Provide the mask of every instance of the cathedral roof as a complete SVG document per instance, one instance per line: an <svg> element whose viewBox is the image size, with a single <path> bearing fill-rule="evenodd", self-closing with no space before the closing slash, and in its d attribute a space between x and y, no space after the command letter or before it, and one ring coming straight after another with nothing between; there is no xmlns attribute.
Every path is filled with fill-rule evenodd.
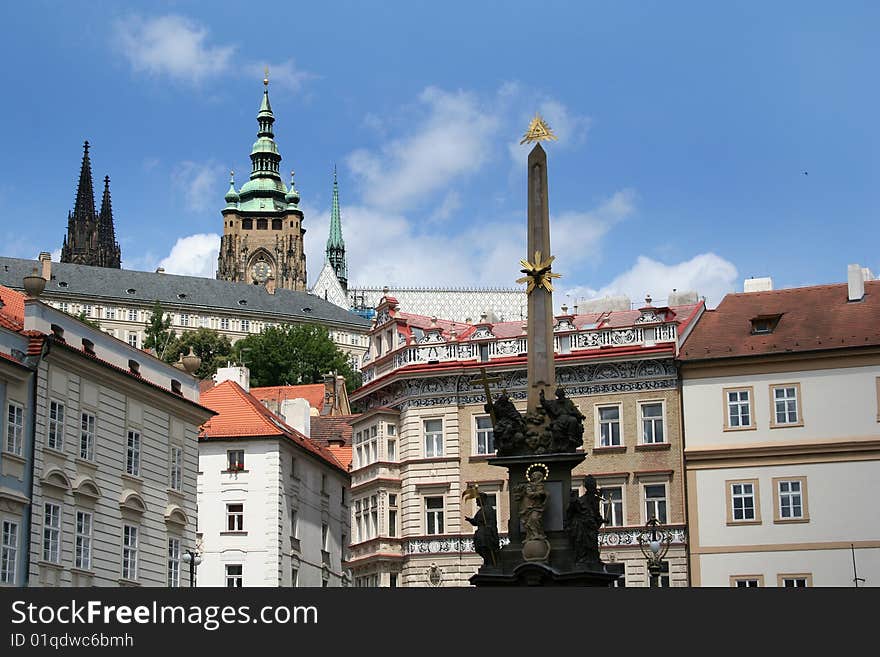
<svg viewBox="0 0 880 657"><path fill-rule="evenodd" d="M52 262L52 279L47 283L44 294L47 298L63 295L66 299L80 298L91 303L105 302L152 304L157 300L166 308L184 306L191 309L224 310L245 316L253 314L272 315L280 320L287 318L298 321L334 325L363 331L369 328L370 321L306 292L278 288L272 295L262 286L230 282L209 278L117 269ZM34 260L0 257L0 285L6 285L14 289L22 289L22 277L31 274L36 264Z"/></svg>

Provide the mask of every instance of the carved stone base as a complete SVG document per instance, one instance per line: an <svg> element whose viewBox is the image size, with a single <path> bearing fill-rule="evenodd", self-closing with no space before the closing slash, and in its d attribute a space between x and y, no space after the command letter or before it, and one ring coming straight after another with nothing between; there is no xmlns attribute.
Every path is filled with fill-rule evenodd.
<svg viewBox="0 0 880 657"><path fill-rule="evenodd" d="M522 549L522 556L525 561L534 561L543 562L547 560L549 556L551 548L550 543L545 539L532 539L524 542Z"/></svg>
<svg viewBox="0 0 880 657"><path fill-rule="evenodd" d="M568 586L591 587L609 587L623 575L624 563L605 564L601 563L582 565L576 570L561 570L540 562L523 562L508 572L500 572L496 569L481 569L469 579L474 586L520 587L525 586Z"/></svg>

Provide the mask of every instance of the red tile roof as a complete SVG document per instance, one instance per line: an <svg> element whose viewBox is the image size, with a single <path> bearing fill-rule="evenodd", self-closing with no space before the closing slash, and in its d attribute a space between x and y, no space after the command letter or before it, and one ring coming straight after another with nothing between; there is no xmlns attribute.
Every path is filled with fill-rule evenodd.
<svg viewBox="0 0 880 657"><path fill-rule="evenodd" d="M15 331L22 331L24 323L24 307L25 295L4 286L0 286L0 321L0 325L8 329Z"/></svg>
<svg viewBox="0 0 880 657"><path fill-rule="evenodd" d="M289 426L269 410L255 397L241 388L238 384L232 381L224 381L203 394L200 400L202 404L219 413L202 426L199 437L203 440L260 437L275 437L287 439L338 469L347 472L347 467L340 462L328 448L310 440L297 430Z"/></svg>
<svg viewBox="0 0 880 657"><path fill-rule="evenodd" d="M836 284L726 295L717 308L704 313L683 345L680 355L681 360L688 361L871 346L880 345L880 281L866 281L864 298L857 302L847 302L848 284ZM772 333L752 334L751 320L758 317L782 315Z"/></svg>
<svg viewBox="0 0 880 657"><path fill-rule="evenodd" d="M250 394L261 401L265 400L279 404L284 400L297 399L305 399L311 407L316 409L319 413L323 410L325 397L325 388L324 384L304 384L300 385L258 387L250 388Z"/></svg>
<svg viewBox="0 0 880 657"><path fill-rule="evenodd" d="M352 429L351 422L359 415L344 415L340 416L311 416L310 421L310 439L320 445L327 447L344 466L349 470L352 459Z"/></svg>

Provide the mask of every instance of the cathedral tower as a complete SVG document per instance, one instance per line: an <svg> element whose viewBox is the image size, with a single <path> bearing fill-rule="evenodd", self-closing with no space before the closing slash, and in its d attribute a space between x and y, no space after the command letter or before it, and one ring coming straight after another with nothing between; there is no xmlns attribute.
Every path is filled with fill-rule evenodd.
<svg viewBox="0 0 880 657"><path fill-rule="evenodd" d="M100 212L96 212L89 149L89 141L84 141L84 151L74 209L68 216L68 227L61 251L61 262L113 268L121 268L121 254L119 245L116 241L109 187L109 177L104 178L105 185Z"/></svg>
<svg viewBox="0 0 880 657"><path fill-rule="evenodd" d="M303 241L305 230L302 226L303 214L298 205L300 197L294 186L292 171L289 190L284 184L279 173L281 157L274 139L273 129L274 119L268 96L268 78L265 78L262 102L257 116L258 128L257 139L251 151L252 169L249 180L236 192L234 179L230 178L230 187L225 197L226 205L222 212L224 223L224 232L221 242L216 278L223 280L264 285L271 292L278 288L306 291L306 265Z"/></svg>

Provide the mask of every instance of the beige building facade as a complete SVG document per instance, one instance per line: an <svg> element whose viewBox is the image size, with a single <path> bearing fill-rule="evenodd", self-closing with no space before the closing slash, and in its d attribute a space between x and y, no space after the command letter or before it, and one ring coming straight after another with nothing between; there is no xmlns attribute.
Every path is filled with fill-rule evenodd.
<svg viewBox="0 0 880 657"><path fill-rule="evenodd" d="M475 514L474 501L462 501L462 493L471 482L494 498L502 542L512 515L517 523L516 509L509 509L507 469L488 464L494 453L491 421L485 409L480 369L484 367L494 396L506 389L521 410L525 408L527 347L522 322L489 323L486 316L477 324L451 322L400 312L395 298L385 297L379 307L364 371L366 385L352 394L352 401L367 410L353 422L352 505L352 542L349 565L355 586L466 586L481 562L472 545L473 528L464 517ZM680 343L704 309L701 302L683 306L559 316L554 321L557 379L585 416L584 450L588 458L573 471L573 480L582 488L583 477L593 473L612 505L611 517L600 538L603 560L624 562L626 586L647 586L646 563L637 539L649 517L657 516L672 539L661 584L680 587L688 584L679 387L675 359Z"/></svg>

